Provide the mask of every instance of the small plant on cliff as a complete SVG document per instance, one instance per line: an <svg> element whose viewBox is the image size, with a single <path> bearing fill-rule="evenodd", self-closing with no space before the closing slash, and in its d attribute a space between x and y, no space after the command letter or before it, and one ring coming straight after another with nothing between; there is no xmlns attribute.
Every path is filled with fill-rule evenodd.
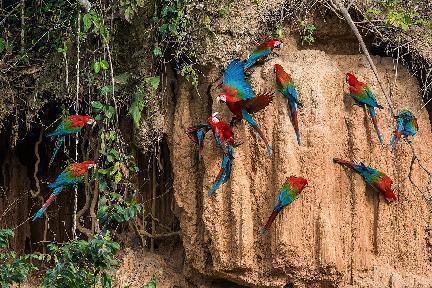
<svg viewBox="0 0 432 288"><path fill-rule="evenodd" d="M92 241L75 240L61 246L53 244L48 245L50 252L53 256L54 262L54 267L48 270L44 277L41 287L47 288L56 287L82 288L95 287L99 284L104 288L110 288L112 280L108 272L118 264L115 255L120 250L120 245L110 239L109 232L103 236L98 234Z"/></svg>
<svg viewBox="0 0 432 288"><path fill-rule="evenodd" d="M311 45L315 42L315 38L314 34L316 30L316 26L312 23L307 23L304 21L302 21L301 24L302 28L301 37L302 41L302 45L307 44L307 45Z"/></svg>
<svg viewBox="0 0 432 288"><path fill-rule="evenodd" d="M6 288L10 287L14 283L20 284L25 282L30 272L39 269L30 261L33 259L38 260L42 260L44 259L43 255L39 254L26 254L22 256L17 256L15 251L9 250L9 239L15 235L11 229L0 229L0 287Z"/></svg>

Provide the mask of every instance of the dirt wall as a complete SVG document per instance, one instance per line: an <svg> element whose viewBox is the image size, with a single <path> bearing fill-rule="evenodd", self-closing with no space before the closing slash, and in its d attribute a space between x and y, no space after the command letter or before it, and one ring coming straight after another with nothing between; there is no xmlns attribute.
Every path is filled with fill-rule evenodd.
<svg viewBox="0 0 432 288"><path fill-rule="evenodd" d="M278 94L270 107L254 116L271 142L274 153L270 159L266 154L262 141L242 122L235 130L236 139L245 143L235 150L235 160L231 180L218 190L213 198L208 198L207 193L219 169L221 154L211 136L206 139L203 161L197 162L197 149L184 133L186 127L205 120L213 111L221 111L227 121L230 116L228 109L212 101L206 94L210 80L204 80L196 92L183 82L178 85L170 142L174 175L175 198L180 210L179 214L186 257L186 271L191 274L198 272L211 277L229 279L249 286L280 287L291 283L298 287L350 286L358 287L430 287L432 280L430 241L430 187L427 176L416 163L413 168L413 181L423 192L418 191L408 178L412 152L405 142L393 152L388 145L394 128L394 119L365 58L361 55L346 55L330 54L317 50L299 50L294 41L290 41L275 58L253 72L252 81L255 91L274 90L273 64L279 63L294 76L304 108L299 112L299 122L302 145L297 145L287 111L286 101ZM392 58L373 57L387 88L392 86L392 97L397 110L408 108L417 113L420 130L414 141L415 151L425 166L432 168L430 144L432 140L431 128L426 110L418 111L422 105L418 82L403 67L399 67L396 82ZM385 172L393 179L398 201L392 205L386 204L382 196L367 188L360 177L332 163L333 157L362 161ZM356 106L346 93L345 75L346 71L352 71L369 84L385 108L377 113L385 144L380 146L370 120L364 109ZM279 188L288 175L303 176L309 180L310 186L301 198L282 212L275 222L268 236L264 237L259 233L275 203ZM218 71L211 69L204 74L210 79L215 79Z"/></svg>

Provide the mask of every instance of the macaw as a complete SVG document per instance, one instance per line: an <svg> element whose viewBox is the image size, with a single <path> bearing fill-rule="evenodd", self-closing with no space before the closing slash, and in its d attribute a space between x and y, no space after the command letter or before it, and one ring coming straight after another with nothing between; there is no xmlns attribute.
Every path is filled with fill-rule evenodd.
<svg viewBox="0 0 432 288"><path fill-rule="evenodd" d="M402 136L406 138L406 137L410 136L414 136L417 132L419 128L418 126L417 119L413 114L413 113L408 110L405 109L398 113L399 114L395 117L397 120L397 127L394 133L394 135L390 143L393 147L395 146L401 137Z"/></svg>
<svg viewBox="0 0 432 288"><path fill-rule="evenodd" d="M336 158L333 159L334 162L352 169L353 170L362 176L366 183L370 185L375 191L383 193L384 197L387 202L392 202L397 200L397 198L393 191L391 187L393 182L387 175L382 172L368 166L362 163L358 164L354 164L354 163Z"/></svg>
<svg viewBox="0 0 432 288"><path fill-rule="evenodd" d="M186 132L190 139L194 142L199 146L199 159L202 159L202 153L204 145L204 139L207 132L211 130L211 126L207 123L200 123L196 125L186 129Z"/></svg>
<svg viewBox="0 0 432 288"><path fill-rule="evenodd" d="M52 133L47 134L47 138L48 137L53 139L56 138L55 148L49 163L48 167L50 167L53 162L58 151L64 142L65 140L65 136L72 134L79 133L83 127L87 124L91 125L96 123L94 119L90 116L74 115L70 115L63 119L62 121Z"/></svg>
<svg viewBox="0 0 432 288"><path fill-rule="evenodd" d="M251 67L256 63L263 64L266 60L266 59L270 54L273 50L275 48L281 48L283 47L283 43L281 40L277 40L273 39L266 42L257 47L257 48L254 52L253 51L245 62L244 68L245 70L250 68Z"/></svg>
<svg viewBox="0 0 432 288"><path fill-rule="evenodd" d="M293 81L290 75L284 71L283 67L279 64L275 64L276 84L278 90L288 101L290 109L290 117L293 124L297 139L298 144L300 145L300 135L298 125L297 106L303 107L302 103L298 100L298 94Z"/></svg>
<svg viewBox="0 0 432 288"><path fill-rule="evenodd" d="M272 101L274 96L273 93L266 93L258 95L255 95L250 85L245 80L244 66L243 62L238 59L234 59L228 66L223 76L223 84L222 88L226 92L221 94L217 97L217 101L226 103L229 109L234 115L231 123L242 120L244 118L248 123L261 137L267 146L268 154L271 155L271 147L264 134L256 122L252 117L251 114L255 113L265 108Z"/></svg>
<svg viewBox="0 0 432 288"><path fill-rule="evenodd" d="M76 185L83 182L85 174L87 174L89 169L96 166L96 163L93 161L86 161L79 163L73 163L67 166L63 171L56 179L54 182L49 185L49 188L55 189L39 211L35 215L32 221L34 221L40 217L46 210L49 205L56 199L60 192L68 186Z"/></svg>
<svg viewBox="0 0 432 288"><path fill-rule="evenodd" d="M234 152L233 148L238 146L234 140L234 135L232 130L230 126L225 122L221 120L218 112L215 112L212 116L208 118L208 122L212 130L217 143L221 147L224 152L223 159L220 170L216 178L215 182L209 191L207 196L211 197L218 188L223 184L227 182L230 178L234 156Z"/></svg>
<svg viewBox="0 0 432 288"><path fill-rule="evenodd" d="M383 109L383 106L379 105L376 98L374 94L368 86L364 83L357 80L356 76L351 73L346 73L346 80L350 87L350 95L354 100L357 105L362 106L366 105L370 113L373 125L374 125L380 143L382 144L382 138L377 122L376 113L374 109L375 108Z"/></svg>
<svg viewBox="0 0 432 288"><path fill-rule="evenodd" d="M305 178L290 176L282 186L280 190L279 198L277 203L273 211L265 225L260 232L263 234L267 234L273 222L280 211L286 206L290 204L300 197L302 190L307 186L308 182Z"/></svg>

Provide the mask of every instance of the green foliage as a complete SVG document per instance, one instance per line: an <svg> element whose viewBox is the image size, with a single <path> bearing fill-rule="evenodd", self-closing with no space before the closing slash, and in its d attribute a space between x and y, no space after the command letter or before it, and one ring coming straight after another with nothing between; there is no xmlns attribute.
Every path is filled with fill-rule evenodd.
<svg viewBox="0 0 432 288"><path fill-rule="evenodd" d="M94 73L98 74L101 70L106 70L110 67L109 66L108 62L104 59L102 60L93 62L92 68L93 66Z"/></svg>
<svg viewBox="0 0 432 288"><path fill-rule="evenodd" d="M43 280L41 287L58 287L81 288L93 287L100 283L101 287L106 288L111 287L111 278L108 273L111 270L118 264L115 255L120 250L120 245L112 240L108 232L104 235L98 235L92 241L75 240L60 246L53 244L48 245L50 252L53 256L54 262L54 267L48 270Z"/></svg>
<svg viewBox="0 0 432 288"><path fill-rule="evenodd" d="M93 110L96 114L95 118L97 121L110 120L114 117L116 112L114 107L110 105L104 104L98 101L94 101L91 103ZM112 88L109 87L111 86L106 86L102 88L103 89L107 90L103 93L101 92L102 96L106 91L106 93L110 93Z"/></svg>
<svg viewBox="0 0 432 288"><path fill-rule="evenodd" d="M138 11L139 8L143 8L145 3L144 4L144 0L120 0L120 6L121 10L124 15L126 20L130 22L134 16L135 16Z"/></svg>
<svg viewBox="0 0 432 288"><path fill-rule="evenodd" d="M0 54L5 50L6 46L6 42L4 38L0 37Z"/></svg>
<svg viewBox="0 0 432 288"><path fill-rule="evenodd" d="M421 16L416 10L410 9L405 8L398 0L380 0L375 3L376 5L367 9L366 14L367 19L373 19L377 18L383 20L387 28L391 28L402 29L404 32L415 26L423 26L427 21L421 18Z"/></svg>
<svg viewBox="0 0 432 288"><path fill-rule="evenodd" d="M184 76L196 86L198 82L197 72L193 61L196 57L195 51L193 47L194 41L191 36L192 24L192 17L187 13L193 3L193 0L162 0L162 7L159 13L155 15L154 20L157 24L158 28L158 34L160 41L155 48L153 52L155 56L159 57L163 53L160 51L167 51L171 55L167 55L169 60L174 61L179 72L183 76Z"/></svg>
<svg viewBox="0 0 432 288"><path fill-rule="evenodd" d="M152 277L150 281L141 288L157 288L157 280L159 276L158 272L157 274L156 272Z"/></svg>
<svg viewBox="0 0 432 288"><path fill-rule="evenodd" d="M111 38L111 36L108 28L104 23L103 18L94 11L89 12L82 15L83 29L82 37L87 37L87 33L91 32L95 34L96 35L101 36L104 43L106 43L110 42Z"/></svg>
<svg viewBox="0 0 432 288"><path fill-rule="evenodd" d="M302 21L301 24L302 28L301 37L302 41L302 45L306 44L311 45L315 42L315 38L314 34L316 30L316 26L312 23L307 23L304 21Z"/></svg>
<svg viewBox="0 0 432 288"><path fill-rule="evenodd" d="M160 79L159 75L154 77L149 77L144 79L144 86L139 86L136 91L134 95L132 103L128 112L131 116L135 127L138 128L141 120L142 111L145 108L146 98L149 94L154 94L159 87L160 83ZM152 91L147 91L150 89L146 89L145 86L149 86ZM153 107L148 107L150 113L152 108Z"/></svg>
<svg viewBox="0 0 432 288"><path fill-rule="evenodd" d="M22 256L17 256L15 252L8 249L9 243L9 239L15 235L11 229L0 229L0 252L0 274L0 287L8 288L12 284L16 283L20 284L25 282L28 276L31 271L38 270L36 266L30 262L32 259L39 260L43 260L44 256L40 254L26 254Z"/></svg>
<svg viewBox="0 0 432 288"><path fill-rule="evenodd" d="M229 12L232 8L235 3L235 0L228 0L226 4L220 9L219 9L218 13L220 17L225 17Z"/></svg>

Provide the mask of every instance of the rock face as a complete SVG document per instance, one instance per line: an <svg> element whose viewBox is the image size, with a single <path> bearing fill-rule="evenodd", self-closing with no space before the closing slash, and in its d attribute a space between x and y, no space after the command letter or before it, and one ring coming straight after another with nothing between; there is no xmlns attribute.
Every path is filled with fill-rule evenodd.
<svg viewBox="0 0 432 288"><path fill-rule="evenodd" d="M206 138L203 161L197 162L197 149L184 133L186 127L206 120L213 111L220 111L228 121L230 114L227 108L218 104L207 95L209 81L217 78L219 71L209 68L196 91L183 82L178 83L170 133L171 159L173 168L175 199L178 206L186 258L186 271L191 275L198 272L206 276L225 279L249 286L272 287L432 287L430 220L432 188L427 174L415 161L412 170L412 183L409 178L412 153L407 143L401 143L394 152L388 146L395 124L386 101L364 56L328 54L318 50L299 50L294 43L289 43L272 60L254 70L251 80L255 91L274 90L274 64L279 63L294 77L304 107L299 113L299 124L302 144L298 146L287 111L286 101L279 94L268 108L255 116L272 145L274 154L268 158L263 142L242 122L235 130L236 138L244 144L236 148L232 179L218 190L213 198L208 198L207 193L217 174L222 157L211 136ZM396 81L392 58L373 57L387 88L391 87L392 97L396 110L407 108L417 114L420 130L413 142L416 153L424 166L432 170L431 127L426 110L420 110L422 103L418 82L403 67L399 67ZM385 143L380 146L369 117L365 110L355 105L346 93L345 74L350 70L372 87L385 109L378 111L378 120ZM392 178L398 201L388 205L382 197L366 186L361 177L331 162L334 157L364 162L383 171ZM275 205L279 187L289 175L303 176L309 180L309 186L300 199L281 212L267 236L261 236L260 230Z"/></svg>

